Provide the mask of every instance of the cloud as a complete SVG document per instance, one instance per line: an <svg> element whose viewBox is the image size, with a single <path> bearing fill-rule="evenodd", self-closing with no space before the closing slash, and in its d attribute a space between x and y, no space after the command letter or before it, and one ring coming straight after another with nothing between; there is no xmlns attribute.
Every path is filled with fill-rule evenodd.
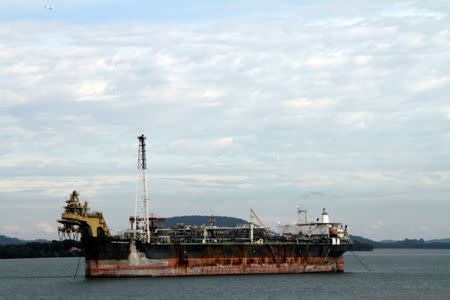
<svg viewBox="0 0 450 300"><path fill-rule="evenodd" d="M213 142L214 145L221 147L227 147L233 145L234 139L233 137L224 137L219 139L218 139Z"/></svg>
<svg viewBox="0 0 450 300"><path fill-rule="evenodd" d="M33 224L55 217L56 199L62 199L76 186L82 194L99 196L99 202L108 200L107 212L121 218L123 199L135 195L136 136L143 132L149 137L152 193L156 193L155 205L169 214L194 207L219 207L223 214L234 214L238 206L253 205L281 216L303 196L307 206L333 206L352 222L373 203L379 203L380 211L402 212L401 204L408 202L412 213L425 209L419 203L425 199L431 203L423 219L435 219L431 207L441 206L449 183L448 119L449 66L446 62L450 45L448 6L442 2L424 3L412 1L405 4L378 3L369 10L365 3L317 3L310 5L284 3L276 12L263 4L261 16L238 18L226 16L205 21L194 19L165 22L140 20L97 22L2 21L0 28L0 184L3 211L22 213L13 200L17 197L43 209L33 214ZM400 222L379 230L394 235L407 228ZM361 227L368 231L377 218L369 217ZM283 204L273 208L274 197ZM436 223L436 232L446 227ZM13 224L11 220L2 220L0 224Z"/></svg>
<svg viewBox="0 0 450 300"><path fill-rule="evenodd" d="M326 68L326 67L342 65L348 62L348 58L342 53L325 53L321 55L313 55L307 58L304 63L306 66L314 68Z"/></svg>
<svg viewBox="0 0 450 300"><path fill-rule="evenodd" d="M160 66L165 67L169 67L173 66L176 62L176 59L170 55L166 54L157 54L156 57L156 63Z"/></svg>
<svg viewBox="0 0 450 300"><path fill-rule="evenodd" d="M32 240L40 238L46 238L55 234L57 225L52 226L49 222L42 221L34 226L27 226L27 227L19 225L4 225L0 226L0 232L5 235L13 237L24 237L28 239Z"/></svg>
<svg viewBox="0 0 450 300"><path fill-rule="evenodd" d="M339 113L337 114L337 118L338 122L348 126L363 129L368 127L370 122L374 119L374 114L370 112L367 112L362 111L358 112L345 112Z"/></svg>
<svg viewBox="0 0 450 300"><path fill-rule="evenodd" d="M1 227L0 225L1 230L5 235L13 237L21 236L27 232L24 227L17 225L2 225Z"/></svg>
<svg viewBox="0 0 450 300"><path fill-rule="evenodd" d="M220 90L212 89L207 89L209 90L205 90L203 94L203 97L208 98L216 99L217 98L224 96L224 92Z"/></svg>
<svg viewBox="0 0 450 300"><path fill-rule="evenodd" d="M185 183L191 183L209 185L215 185L238 184L243 186L247 186L248 177L246 176L234 175L230 175L216 176L208 174L194 174L176 175L172 175L166 174L168 175L156 176L156 178L160 178L166 180L174 180L179 181Z"/></svg>
<svg viewBox="0 0 450 300"><path fill-rule="evenodd" d="M332 27L342 27L353 26L361 23L365 21L366 19L362 17L352 17L348 18L335 18L327 19L316 21L311 22L309 25L316 26L323 26L327 28Z"/></svg>
<svg viewBox="0 0 450 300"><path fill-rule="evenodd" d="M300 98L298 99L290 100L286 101L286 105L291 108L298 109L325 109L330 107L334 105L338 101L326 98L312 99Z"/></svg>
<svg viewBox="0 0 450 300"><path fill-rule="evenodd" d="M430 18L440 20L448 15L445 13L429 9L414 7L412 2L404 2L400 3L394 4L392 8L383 12L381 15L382 17L391 18Z"/></svg>
<svg viewBox="0 0 450 300"><path fill-rule="evenodd" d="M111 188L114 186L124 182L136 182L136 176L80 176L74 177L52 176L43 176L39 177L31 176L24 176L11 179L0 179L0 188L3 193L26 192L36 192L58 197L61 197L74 189L78 189L83 190L83 194L88 195L94 195L96 190L107 188Z"/></svg>
<svg viewBox="0 0 450 300"><path fill-rule="evenodd" d="M450 81L450 77L444 76L445 77L433 78L425 78L418 82L413 86L413 90L419 92L424 92L443 87L449 83Z"/></svg>
<svg viewBox="0 0 450 300"><path fill-rule="evenodd" d="M443 111L443 113L446 118L446 119L450 120L450 107L446 108L444 108Z"/></svg>
<svg viewBox="0 0 450 300"><path fill-rule="evenodd" d="M378 220L375 222L376 223L372 225L373 230L376 230L377 231L384 228L385 224L386 223L382 220Z"/></svg>
<svg viewBox="0 0 450 300"><path fill-rule="evenodd" d="M38 230L46 234L56 233L55 225L52 226L52 225L47 222L43 221L37 224L37 226Z"/></svg>
<svg viewBox="0 0 450 300"><path fill-rule="evenodd" d="M39 67L34 65L27 65L23 63L17 63L17 64L7 67L5 71L8 73L14 74L18 74L22 75L32 73L37 73L41 71Z"/></svg>
<svg viewBox="0 0 450 300"><path fill-rule="evenodd" d="M7 107L17 105L26 102L26 98L23 96L15 92L15 91L5 89L0 91L0 97L2 100L0 103L0 107Z"/></svg>
<svg viewBox="0 0 450 300"><path fill-rule="evenodd" d="M75 84L72 88L74 92L75 96L75 101L104 101L113 100L114 96L106 94L109 86L108 82L104 80L95 80L91 81L86 81Z"/></svg>

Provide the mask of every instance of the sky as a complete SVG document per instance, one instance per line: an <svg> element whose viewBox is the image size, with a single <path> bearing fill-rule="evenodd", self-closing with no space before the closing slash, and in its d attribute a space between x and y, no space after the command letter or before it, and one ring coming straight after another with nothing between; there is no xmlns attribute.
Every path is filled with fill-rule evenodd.
<svg viewBox="0 0 450 300"><path fill-rule="evenodd" d="M378 240L413 238L449 238L450 231L450 3L443 1L166 1L7 1L0 2L0 234L28 239L40 238L57 239L56 222L71 191L76 189L93 210L102 211L112 230L125 229L134 210L137 174L137 136L143 133L148 137L149 196L152 213L161 216L200 214L226 215L247 219L251 207L268 226L296 221L296 205L308 208L310 219L318 218L323 207L327 208L331 220L348 224L350 233Z"/></svg>

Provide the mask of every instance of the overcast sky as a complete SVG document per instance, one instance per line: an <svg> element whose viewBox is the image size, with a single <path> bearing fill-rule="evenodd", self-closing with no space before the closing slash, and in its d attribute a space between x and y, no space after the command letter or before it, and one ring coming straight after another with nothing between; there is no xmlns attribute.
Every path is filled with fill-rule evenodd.
<svg viewBox="0 0 450 300"><path fill-rule="evenodd" d="M134 209L136 186L137 135L144 133L149 140L150 194L152 211L158 215L213 214L248 218L248 209L252 207L267 224L296 221L296 205L307 207L314 220L326 206L332 220L347 223L351 233L375 239L432 238L450 237L450 4L446 1L166 1L68 1L7 1L0 2L0 234L28 238L56 238L57 219L70 192L76 188L92 208L104 212L111 229L124 229Z"/></svg>

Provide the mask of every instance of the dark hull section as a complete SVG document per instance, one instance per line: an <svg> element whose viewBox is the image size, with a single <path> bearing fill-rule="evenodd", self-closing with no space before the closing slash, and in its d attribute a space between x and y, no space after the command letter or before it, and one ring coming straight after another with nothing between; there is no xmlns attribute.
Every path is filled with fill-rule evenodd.
<svg viewBox="0 0 450 300"><path fill-rule="evenodd" d="M206 275L277 273L334 272L344 272L344 261L342 255L347 249L348 245L334 245L322 243L306 244L283 243L263 244L237 243L185 244L148 244L136 242L113 240L90 239L84 241L86 253L86 277L118 277Z"/></svg>

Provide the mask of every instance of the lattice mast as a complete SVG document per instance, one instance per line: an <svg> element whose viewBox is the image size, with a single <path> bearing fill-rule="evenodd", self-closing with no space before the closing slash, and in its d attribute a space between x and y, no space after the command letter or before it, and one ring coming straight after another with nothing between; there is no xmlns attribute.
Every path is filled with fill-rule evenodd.
<svg viewBox="0 0 450 300"><path fill-rule="evenodd" d="M146 163L146 146L145 141L146 137L142 134L142 135L137 137L139 142L138 149L138 163L137 167L138 171L137 178L137 187L135 207L134 230L134 238L141 241L150 242L149 206L149 200L147 196L146 175L147 166Z"/></svg>

